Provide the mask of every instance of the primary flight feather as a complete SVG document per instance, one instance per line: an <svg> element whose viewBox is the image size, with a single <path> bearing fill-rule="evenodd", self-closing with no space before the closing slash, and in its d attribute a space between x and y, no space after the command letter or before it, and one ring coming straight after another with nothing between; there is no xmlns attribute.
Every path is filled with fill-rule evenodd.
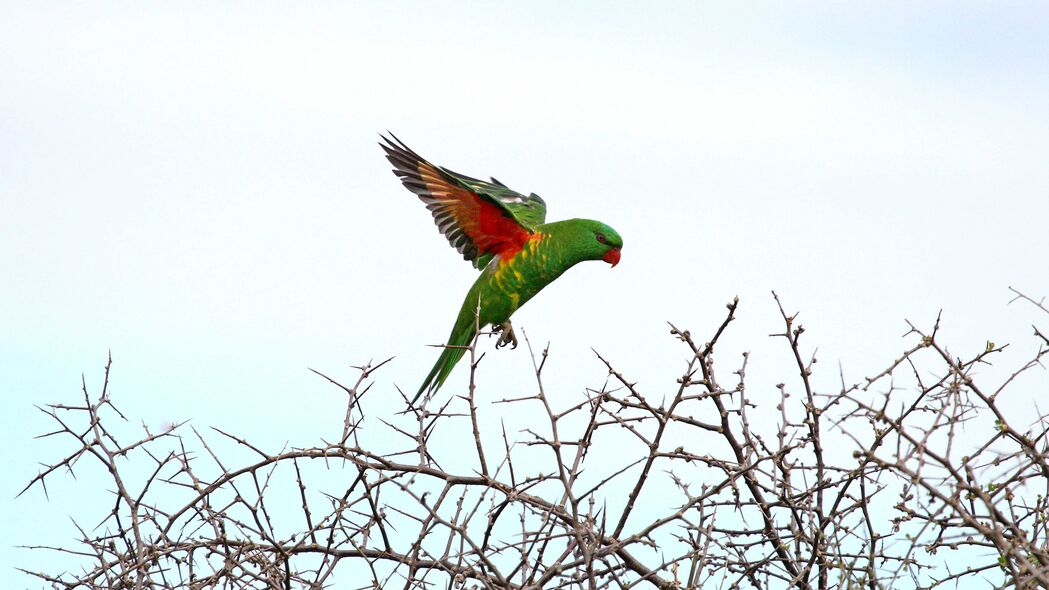
<svg viewBox="0 0 1049 590"><path fill-rule="evenodd" d="M425 393L433 393L441 387L480 328L491 324L503 333L497 346L516 342L509 319L513 313L543 288L577 263L588 260L602 260L614 266L619 262L622 240L616 231L601 222L584 219L573 219L545 224L546 203L535 194L525 196L510 189L493 178L487 182L456 173L426 161L391 134L380 144L403 184L423 201L431 212L438 227L455 249L482 271L468 292L441 355L419 389L412 403Z"/></svg>

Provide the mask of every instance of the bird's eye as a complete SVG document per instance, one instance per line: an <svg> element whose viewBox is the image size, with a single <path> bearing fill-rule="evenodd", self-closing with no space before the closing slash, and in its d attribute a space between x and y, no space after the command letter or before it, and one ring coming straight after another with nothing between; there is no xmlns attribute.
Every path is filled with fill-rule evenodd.
<svg viewBox="0 0 1049 590"><path fill-rule="evenodd" d="M596 236L597 241L601 243L606 243L607 239L605 235L601 233L597 233Z"/></svg>

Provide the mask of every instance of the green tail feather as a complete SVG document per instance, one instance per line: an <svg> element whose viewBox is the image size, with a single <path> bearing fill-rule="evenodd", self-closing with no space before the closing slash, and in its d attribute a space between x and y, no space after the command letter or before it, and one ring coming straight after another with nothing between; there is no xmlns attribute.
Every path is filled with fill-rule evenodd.
<svg viewBox="0 0 1049 590"><path fill-rule="evenodd" d="M441 387L465 352L476 334L476 327L475 306L469 306L465 303L448 338L447 345L442 352L437 361L424 381L412 401L412 406L425 393L434 393Z"/></svg>

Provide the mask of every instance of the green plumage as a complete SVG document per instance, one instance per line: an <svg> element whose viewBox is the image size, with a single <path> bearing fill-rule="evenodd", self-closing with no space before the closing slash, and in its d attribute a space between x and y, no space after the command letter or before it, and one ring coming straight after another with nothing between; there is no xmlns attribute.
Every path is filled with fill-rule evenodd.
<svg viewBox="0 0 1049 590"><path fill-rule="evenodd" d="M417 195L431 213L439 230L465 259L483 270L468 292L440 357L420 387L412 403L425 393L433 393L442 386L480 328L490 325L501 327L504 331L498 347L509 342L516 343L509 321L511 315L547 285L577 263L588 260L603 260L614 266L619 262L622 239L616 231L601 222L583 219L546 223L546 202L533 193L526 197L495 180L486 182L431 164L391 134L380 143L395 173L407 189Z"/></svg>
<svg viewBox="0 0 1049 590"><path fill-rule="evenodd" d="M617 250L622 247L622 239L612 228L598 221L579 219L572 219L538 226L536 234L516 255L506 261L495 260L484 269L467 294L448 338L447 346L415 395L416 400L424 393L432 393L441 387L475 336L478 327L501 324L509 320L510 316L543 288L577 263L589 260L603 260L611 249Z"/></svg>

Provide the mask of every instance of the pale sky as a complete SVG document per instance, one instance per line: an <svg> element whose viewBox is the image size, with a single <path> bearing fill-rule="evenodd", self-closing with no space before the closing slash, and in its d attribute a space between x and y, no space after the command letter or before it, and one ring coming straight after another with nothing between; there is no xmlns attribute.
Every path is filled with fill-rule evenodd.
<svg viewBox="0 0 1049 590"><path fill-rule="evenodd" d="M1035 296L1049 295L1049 6L1039 3L798 3L516 3L238 3L77 5L0 2L0 388L8 402L0 421L3 434L0 581L29 585L12 567L47 562L12 545L65 542L78 497L70 479L56 479L49 503L38 490L13 500L38 467L68 447L30 440L50 427L32 405L77 401L81 373L96 388L108 351L113 351L113 399L131 420L152 426L188 419L199 428L219 426L271 447L313 445L337 430L342 397L306 368L349 379L355 364L396 355L374 387L393 404L396 385L413 392L426 374L475 274L436 230L425 207L399 184L375 142L387 128L434 163L544 197L550 219L595 217L617 229L626 242L618 268L592 262L571 270L513 317L538 346L552 342L546 387L563 406L575 403L606 376L591 346L654 393L670 388L686 357L667 331L668 320L703 335L713 333L733 295L741 296L740 319L726 339L726 361L749 349L754 390L787 379L774 360L782 345L766 337L780 328L770 289L801 315L826 371L820 383L835 387L839 361L849 381L880 370L904 348L905 318L929 326L942 308L945 338L960 355L982 349L986 340L1015 343L1005 362L1017 365L1034 350L1030 324L1046 319L1010 299L1009 284ZM490 352L480 373L481 398L532 392L531 365L525 350ZM1012 406L1021 413L1047 394L1043 376ZM460 366L441 393L450 396L467 378Z"/></svg>

